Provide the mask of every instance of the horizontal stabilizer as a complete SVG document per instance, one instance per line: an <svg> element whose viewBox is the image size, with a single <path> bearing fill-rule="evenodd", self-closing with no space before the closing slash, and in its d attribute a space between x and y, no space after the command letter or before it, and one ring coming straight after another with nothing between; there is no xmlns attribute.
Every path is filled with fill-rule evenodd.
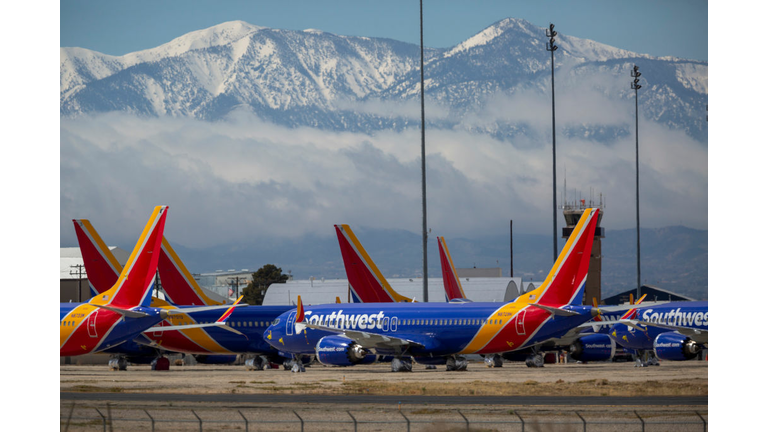
<svg viewBox="0 0 768 432"><path fill-rule="evenodd" d="M578 312L547 306L535 303L528 303L532 306L549 312L554 315L561 316L576 316L580 315Z"/></svg>
<svg viewBox="0 0 768 432"><path fill-rule="evenodd" d="M182 325L160 326L156 326L145 330L145 332L160 331L180 330L184 330L198 328L206 328L215 327L224 329L232 332L242 336L247 336L239 331L229 326L226 323L216 322L215 323L197 324Z"/></svg>
<svg viewBox="0 0 768 432"><path fill-rule="evenodd" d="M103 305L95 304L91 305L98 308L112 311L127 317L134 318L141 318L150 316L149 314L142 312L133 310L125 309Z"/></svg>

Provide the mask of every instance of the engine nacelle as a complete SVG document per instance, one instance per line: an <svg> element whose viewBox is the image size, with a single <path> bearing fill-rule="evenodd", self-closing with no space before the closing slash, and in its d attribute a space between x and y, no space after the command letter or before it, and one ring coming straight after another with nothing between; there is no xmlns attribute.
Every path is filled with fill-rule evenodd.
<svg viewBox="0 0 768 432"><path fill-rule="evenodd" d="M591 334L580 338L570 345L569 350L570 356L577 361L605 361L613 358L616 351L616 343L608 335L602 334Z"/></svg>
<svg viewBox="0 0 768 432"><path fill-rule="evenodd" d="M335 366L351 366L357 364L373 364L378 357L365 349L355 342L345 337L339 336L326 336L319 340L315 349L318 361L324 365Z"/></svg>
<svg viewBox="0 0 768 432"><path fill-rule="evenodd" d="M658 335L654 341L654 352L659 359L675 361L679 361L690 360L696 357L701 350L701 346L688 337L676 332L666 332Z"/></svg>

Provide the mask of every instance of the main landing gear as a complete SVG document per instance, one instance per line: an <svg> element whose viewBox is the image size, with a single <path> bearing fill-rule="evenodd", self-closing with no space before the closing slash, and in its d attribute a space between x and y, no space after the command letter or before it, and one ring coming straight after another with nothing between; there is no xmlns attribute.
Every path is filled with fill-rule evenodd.
<svg viewBox="0 0 768 432"><path fill-rule="evenodd" d="M127 370L127 366L128 362L125 356L114 356L109 359L108 366L111 371L123 371Z"/></svg>
<svg viewBox="0 0 768 432"><path fill-rule="evenodd" d="M290 370L294 373L298 373L305 372L305 367L300 357L294 355L291 360L286 360L283 364L284 370Z"/></svg>
<svg viewBox="0 0 768 432"><path fill-rule="evenodd" d="M544 359L543 355L539 353L536 353L531 355L526 358L525 363L527 367L538 367L536 368L544 367Z"/></svg>
<svg viewBox="0 0 768 432"><path fill-rule="evenodd" d="M391 368L392 372L412 372L412 362L410 359L400 358L395 357L391 363Z"/></svg>
<svg viewBox="0 0 768 432"><path fill-rule="evenodd" d="M635 357L635 367L639 367L658 366L660 365L658 359L651 350L646 350L644 351L640 351Z"/></svg>
<svg viewBox="0 0 768 432"><path fill-rule="evenodd" d="M267 359L262 356L255 356L254 358L250 358L245 360L245 366L248 371L263 370L266 368L269 368L269 363Z"/></svg>
<svg viewBox="0 0 768 432"><path fill-rule="evenodd" d="M446 365L446 371L467 371L468 362L465 357L461 356L452 356L447 358Z"/></svg>
<svg viewBox="0 0 768 432"><path fill-rule="evenodd" d="M502 356L498 354L494 354L493 356L485 356L484 358L484 362L487 367L492 368L499 368L503 366L503 360Z"/></svg>

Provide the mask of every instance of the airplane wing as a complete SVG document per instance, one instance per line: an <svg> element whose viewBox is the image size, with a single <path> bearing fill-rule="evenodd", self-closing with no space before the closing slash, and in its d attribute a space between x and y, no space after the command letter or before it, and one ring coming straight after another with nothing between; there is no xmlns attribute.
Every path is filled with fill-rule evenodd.
<svg viewBox="0 0 768 432"><path fill-rule="evenodd" d="M646 330L639 325L646 326L650 326L672 330L689 337L695 342L704 344L708 343L708 330L696 328L657 323L639 320L620 320L620 322L627 325L642 331Z"/></svg>
<svg viewBox="0 0 768 432"><path fill-rule="evenodd" d="M408 348L413 347L424 348L425 345L416 341L392 336L363 331L331 327L305 323L304 326L313 329L326 331L340 334L356 342L364 348L369 349L398 350L404 351Z"/></svg>
<svg viewBox="0 0 768 432"><path fill-rule="evenodd" d="M214 322L216 323L197 324L179 325L161 326L157 326L149 328L144 332L162 331L179 330L183 330L197 328L201 328L216 327L224 329L232 332L242 336L248 336L222 322Z"/></svg>
<svg viewBox="0 0 768 432"><path fill-rule="evenodd" d="M141 318L146 317L151 315L144 312L127 309L120 308L97 304L93 304L95 307L112 311L129 318Z"/></svg>

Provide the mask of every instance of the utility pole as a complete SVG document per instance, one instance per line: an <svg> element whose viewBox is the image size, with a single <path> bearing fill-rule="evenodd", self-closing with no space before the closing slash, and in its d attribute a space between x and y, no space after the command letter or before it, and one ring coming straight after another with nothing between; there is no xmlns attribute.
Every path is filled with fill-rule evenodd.
<svg viewBox="0 0 768 432"><path fill-rule="evenodd" d="M424 52L423 48L424 44L423 39L423 0L420 0L420 23L421 65L420 69L421 75L421 154L422 186L422 212L423 216L422 231L423 261L423 301L428 303L428 273L427 250L427 217L426 194L426 182L425 139L425 112L424 89Z"/></svg>
<svg viewBox="0 0 768 432"><path fill-rule="evenodd" d="M71 265L70 268L75 268L78 270L70 270L70 275L75 276L73 275L78 275L78 303L82 303L82 295L81 297L82 289L81 285L82 281L84 272L84 265L80 264L75 265Z"/></svg>
<svg viewBox="0 0 768 432"><path fill-rule="evenodd" d="M550 39L545 48L551 53L551 72L552 94L552 124L553 144L552 148L553 166L553 245L553 262L557 262L557 216L556 193L556 145L555 122L555 98L554 75L554 53L558 48L555 44L555 37L558 33L554 30L555 24L550 24L548 32L546 30L546 36Z"/></svg>
<svg viewBox="0 0 768 432"><path fill-rule="evenodd" d="M639 83L639 78L641 74L638 69L638 65L634 65L631 75L633 79L630 87L635 90L636 108L636 215L637 251L637 298L641 297L641 278L640 255L640 229L639 206L639 123L638 94L638 90L642 87Z"/></svg>

